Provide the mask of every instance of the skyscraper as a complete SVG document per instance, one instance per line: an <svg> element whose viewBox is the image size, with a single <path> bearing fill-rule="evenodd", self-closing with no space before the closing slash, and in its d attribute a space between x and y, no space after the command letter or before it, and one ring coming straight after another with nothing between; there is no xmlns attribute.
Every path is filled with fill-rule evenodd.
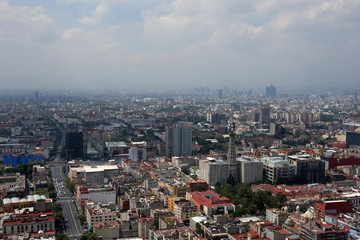
<svg viewBox="0 0 360 240"><path fill-rule="evenodd" d="M223 89L218 89L218 98L222 98L223 96Z"/></svg>
<svg viewBox="0 0 360 240"><path fill-rule="evenodd" d="M84 156L84 141L83 132L68 132L67 134L66 132L65 142L66 152L66 156L68 159L83 158Z"/></svg>
<svg viewBox="0 0 360 240"><path fill-rule="evenodd" d="M261 107L260 110L259 119L259 123L263 124L271 122L270 121L270 108L268 107Z"/></svg>
<svg viewBox="0 0 360 240"><path fill-rule="evenodd" d="M166 156L170 157L173 156L187 156L192 155L192 130L191 128L186 126L182 126L181 124L176 124L175 126L171 127L167 127L165 130L165 144Z"/></svg>
<svg viewBox="0 0 360 240"><path fill-rule="evenodd" d="M275 87L272 85L268 86L270 87L266 87L266 97L275 97L276 95L276 87Z"/></svg>

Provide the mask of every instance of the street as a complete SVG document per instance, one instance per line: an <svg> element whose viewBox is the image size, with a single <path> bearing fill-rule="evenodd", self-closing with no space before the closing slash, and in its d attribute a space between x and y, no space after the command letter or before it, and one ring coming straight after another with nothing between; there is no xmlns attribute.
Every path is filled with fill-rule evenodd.
<svg viewBox="0 0 360 240"><path fill-rule="evenodd" d="M64 229L63 233L70 237L70 239L76 239L80 237L83 233L82 227L78 218L77 219L78 214L77 210L73 201L73 197L71 195L69 191L66 187L65 179L66 175L63 172L63 168L66 167L66 163L61 160L60 155L61 149L64 144L64 138L63 136L61 143L58 147L56 158L49 164L51 169L52 175L53 180L57 194L58 202L61 204L64 218L64 224L63 222Z"/></svg>
<svg viewBox="0 0 360 240"><path fill-rule="evenodd" d="M64 218L64 234L70 237L75 238L79 237L83 234L83 230L79 220L77 217L78 215L75 205L69 191L66 187L65 180L64 182L65 177L62 171L64 163L56 160L59 160L57 159L52 162L50 169L51 168L53 179L57 193L58 197L57 203L58 202L61 204Z"/></svg>

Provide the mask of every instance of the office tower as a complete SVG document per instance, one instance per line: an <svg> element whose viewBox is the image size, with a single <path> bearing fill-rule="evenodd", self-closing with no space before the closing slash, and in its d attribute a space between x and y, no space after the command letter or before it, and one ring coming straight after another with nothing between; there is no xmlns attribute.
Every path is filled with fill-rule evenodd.
<svg viewBox="0 0 360 240"><path fill-rule="evenodd" d="M221 113L207 113L207 121L211 123L220 123L220 122L225 120L226 117L225 114Z"/></svg>
<svg viewBox="0 0 360 240"><path fill-rule="evenodd" d="M281 134L281 132L282 128L280 124L274 122L270 122L269 127L269 135L273 136L277 136Z"/></svg>
<svg viewBox="0 0 360 240"><path fill-rule="evenodd" d="M256 110L257 111L253 111L252 114L252 121L255 122L259 122L259 118L260 112Z"/></svg>
<svg viewBox="0 0 360 240"><path fill-rule="evenodd" d="M129 150L129 158L133 161L137 161L135 162L142 161L146 160L147 155L146 153L146 149L144 147L132 146Z"/></svg>
<svg viewBox="0 0 360 240"><path fill-rule="evenodd" d="M222 98L223 96L223 89L218 89L218 98Z"/></svg>
<svg viewBox="0 0 360 240"><path fill-rule="evenodd" d="M272 85L268 86L270 87L266 87L266 97L275 97L276 95L276 87L275 87Z"/></svg>
<svg viewBox="0 0 360 240"><path fill-rule="evenodd" d="M67 159L72 159L81 158L81 160L84 156L84 141L83 132L69 132L67 133L66 134L65 141L66 155Z"/></svg>
<svg viewBox="0 0 360 240"><path fill-rule="evenodd" d="M203 121L204 118L202 116L196 115L187 115L186 117L186 121L188 122L197 123Z"/></svg>
<svg viewBox="0 0 360 240"><path fill-rule="evenodd" d="M296 174L298 179L298 183L302 184L323 183L325 182L325 162L315 159L298 159L294 161L293 160L295 167L296 165Z"/></svg>
<svg viewBox="0 0 360 240"><path fill-rule="evenodd" d="M259 123L263 124L271 122L270 121L270 108L268 107L261 107L260 110L259 119Z"/></svg>
<svg viewBox="0 0 360 240"><path fill-rule="evenodd" d="M360 132L346 132L346 142L348 146L360 146Z"/></svg>
<svg viewBox="0 0 360 240"><path fill-rule="evenodd" d="M165 140L166 156L170 157L173 156L187 156L192 155L192 130L191 128L186 126L182 126L181 124L177 124L173 127L167 127L165 130Z"/></svg>
<svg viewBox="0 0 360 240"><path fill-rule="evenodd" d="M236 161L236 155L235 136L235 123L230 123L229 126L229 145L227 159L229 163L229 178L231 175L234 179L236 185L239 181L239 162Z"/></svg>

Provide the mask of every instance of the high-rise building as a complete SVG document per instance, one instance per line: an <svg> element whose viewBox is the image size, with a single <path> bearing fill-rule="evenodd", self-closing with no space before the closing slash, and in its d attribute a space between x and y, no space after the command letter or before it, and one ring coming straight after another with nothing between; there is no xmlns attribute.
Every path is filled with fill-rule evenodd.
<svg viewBox="0 0 360 240"><path fill-rule="evenodd" d="M348 146L360 146L360 132L346 132L346 142Z"/></svg>
<svg viewBox="0 0 360 240"><path fill-rule="evenodd" d="M218 98L222 98L223 96L223 89L218 89Z"/></svg>
<svg viewBox="0 0 360 240"><path fill-rule="evenodd" d="M229 163L226 161L221 160L213 158L206 158L208 159L200 160L199 163L199 178L206 181L210 186L214 186L216 183L225 184L226 184L228 177L229 167Z"/></svg>
<svg viewBox="0 0 360 240"><path fill-rule="evenodd" d="M220 113L207 113L207 121L211 123L220 123L221 121L225 121L226 116L224 115L226 114Z"/></svg>
<svg viewBox="0 0 360 240"><path fill-rule="evenodd" d="M270 121L270 108L268 107L261 107L260 110L259 119L259 123L264 124L269 123Z"/></svg>
<svg viewBox="0 0 360 240"><path fill-rule="evenodd" d="M274 184L274 183L281 182L286 182L290 181L294 178L295 174L295 166L291 164L290 163L290 162L285 160L284 161L282 157L267 157L263 158L260 159L263 163L264 176L264 180L266 180Z"/></svg>
<svg viewBox="0 0 360 240"><path fill-rule="evenodd" d="M129 158L133 161L137 161L135 162L146 160L147 154L146 156L146 151L145 147L132 146L129 150Z"/></svg>
<svg viewBox="0 0 360 240"><path fill-rule="evenodd" d="M281 134L282 128L280 124L274 122L270 122L269 127L269 134L272 136L276 136Z"/></svg>
<svg viewBox="0 0 360 240"><path fill-rule="evenodd" d="M243 183L252 183L260 181L264 180L263 179L263 163L259 161L253 161L243 160L241 161L240 162L240 177L241 175L240 182Z"/></svg>
<svg viewBox="0 0 360 240"><path fill-rule="evenodd" d="M66 132L65 143L66 153L66 157L69 159L83 158L84 156L84 141L83 132L68 132L67 134Z"/></svg>
<svg viewBox="0 0 360 240"><path fill-rule="evenodd" d="M321 183L325 182L325 164L326 163L321 160L304 157L298 156L294 155L296 156L288 156L288 160L291 164L295 166L295 173L297 177L299 185L300 184L304 184Z"/></svg>
<svg viewBox="0 0 360 240"><path fill-rule="evenodd" d="M165 130L165 144L166 156L170 157L173 156L187 156L192 155L192 130L191 128L187 126L182 126L181 124L177 124L173 127L167 127Z"/></svg>
<svg viewBox="0 0 360 240"><path fill-rule="evenodd" d="M266 97L275 97L276 95L276 87L275 87L272 85L268 86L270 87L266 87Z"/></svg>
<svg viewBox="0 0 360 240"><path fill-rule="evenodd" d="M260 112L257 110L256 110L252 112L252 121L255 122L259 122L259 118Z"/></svg>

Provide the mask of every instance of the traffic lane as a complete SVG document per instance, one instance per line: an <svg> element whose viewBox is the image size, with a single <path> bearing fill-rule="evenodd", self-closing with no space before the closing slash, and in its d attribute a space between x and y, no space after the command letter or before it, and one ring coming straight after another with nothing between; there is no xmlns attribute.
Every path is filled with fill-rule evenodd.
<svg viewBox="0 0 360 240"><path fill-rule="evenodd" d="M65 228L65 232L68 234L74 234L76 231L75 227L74 220L71 216L71 209L69 207L68 202L69 201L66 200L62 201L62 206L64 219L65 223L64 222Z"/></svg>
<svg viewBox="0 0 360 240"><path fill-rule="evenodd" d="M71 200L64 200L63 203L63 212L64 218L68 220L66 223L67 231L69 234L76 234L74 235L82 234L82 228L77 217L76 209L75 209Z"/></svg>

